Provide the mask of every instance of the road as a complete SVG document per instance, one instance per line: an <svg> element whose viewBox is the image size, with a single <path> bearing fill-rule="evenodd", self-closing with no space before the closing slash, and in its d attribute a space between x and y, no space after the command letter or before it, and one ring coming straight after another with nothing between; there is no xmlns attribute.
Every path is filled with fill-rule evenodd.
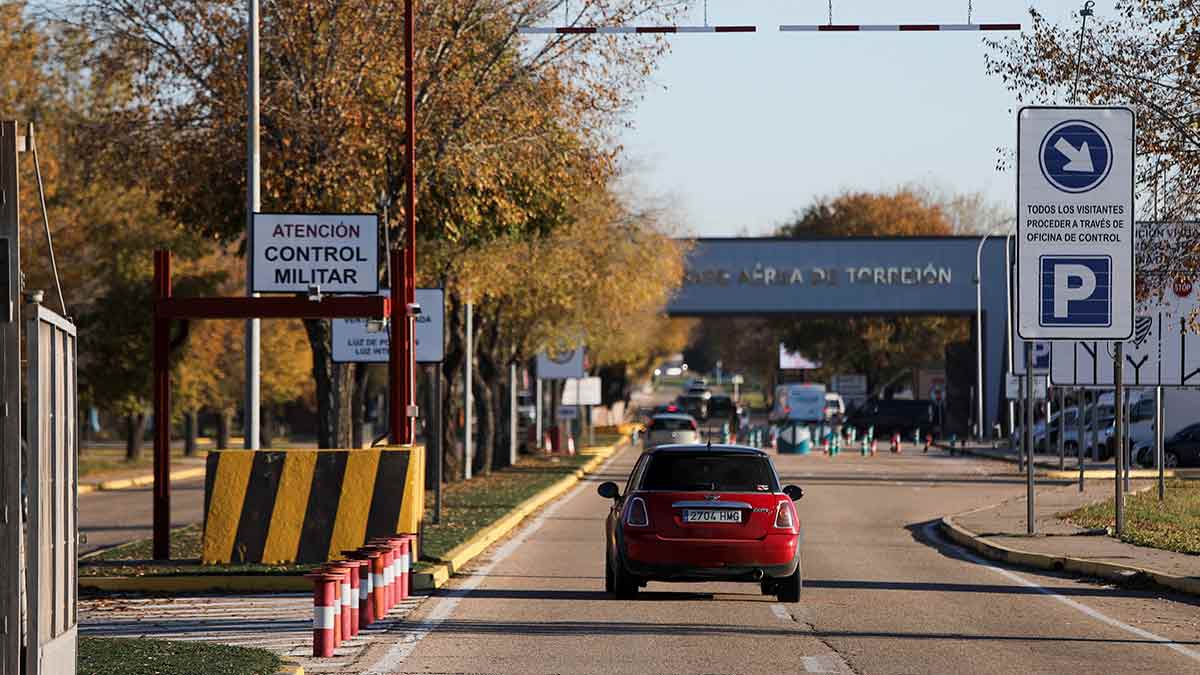
<svg viewBox="0 0 1200 675"><path fill-rule="evenodd" d="M1180 673L1200 671L1200 614L1194 601L993 566L942 542L930 524L936 517L998 502L1021 493L1023 477L993 462L959 457L909 455L775 458L784 482L802 485L807 493L799 505L805 531L804 552L805 589L800 604L782 605L744 584L678 585L651 583L637 601L616 601L603 592L603 521L608 504L594 492L600 480L624 481L638 453L630 449L613 458L599 473L555 504L418 610L407 633L376 645L347 672L396 673L748 673L1135 672Z"/></svg>
<svg viewBox="0 0 1200 675"><path fill-rule="evenodd" d="M84 553L152 535L153 513L152 492L150 486L140 488L96 492L79 495L79 513L80 531L86 538L86 543L80 544L80 552ZM203 521L204 479L197 479L172 482L172 528Z"/></svg>

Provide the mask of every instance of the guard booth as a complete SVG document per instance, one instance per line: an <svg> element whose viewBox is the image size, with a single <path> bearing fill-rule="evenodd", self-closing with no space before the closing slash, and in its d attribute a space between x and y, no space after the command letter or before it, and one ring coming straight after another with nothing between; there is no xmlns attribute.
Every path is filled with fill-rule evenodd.
<svg viewBox="0 0 1200 675"><path fill-rule="evenodd" d="M41 292L28 292L31 302L25 305L20 252L18 154L33 149L33 126L20 129L15 121L0 122L0 647L0 675L70 674L76 671L77 637L77 371L76 328L71 322L40 304Z"/></svg>
<svg viewBox="0 0 1200 675"><path fill-rule="evenodd" d="M26 356L27 360L26 437L28 460L25 473L27 482L26 548L25 671L26 675L75 673L77 638L77 562L78 546L77 497L78 419L76 368L76 330L74 324L39 304L26 306Z"/></svg>

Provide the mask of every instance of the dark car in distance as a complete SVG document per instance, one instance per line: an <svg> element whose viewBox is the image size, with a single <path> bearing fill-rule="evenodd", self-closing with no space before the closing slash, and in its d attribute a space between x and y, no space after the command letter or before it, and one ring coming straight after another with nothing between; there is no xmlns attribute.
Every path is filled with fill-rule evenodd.
<svg viewBox="0 0 1200 675"><path fill-rule="evenodd" d="M908 434L917 429L924 431L932 429L935 421L935 403L929 400L890 399L869 399L846 421L849 425L862 430L873 426L877 436L895 433Z"/></svg>
<svg viewBox="0 0 1200 675"><path fill-rule="evenodd" d="M606 591L622 599L632 599L648 581L685 582L728 581L757 583L763 595L775 595L782 602L799 602L802 582L800 543L801 523L794 502L804 495L797 486L781 487L770 457L759 449L729 445L665 445L643 453L632 471L623 494L615 482L604 482L597 490L602 497L613 500L606 523Z"/></svg>

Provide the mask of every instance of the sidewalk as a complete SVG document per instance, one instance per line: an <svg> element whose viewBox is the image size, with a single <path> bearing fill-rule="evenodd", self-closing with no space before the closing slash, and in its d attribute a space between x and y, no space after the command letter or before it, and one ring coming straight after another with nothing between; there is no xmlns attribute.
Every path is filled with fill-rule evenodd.
<svg viewBox="0 0 1200 675"><path fill-rule="evenodd" d="M1056 517L1086 504L1113 497L1112 481L1092 481L1081 494L1076 485L1051 487L1039 486L1035 498L1035 519L1037 536L1026 536L1026 500L1022 497L991 507L943 518L943 528L953 539L978 551L988 557L1053 570L1062 570L1119 581L1145 573L1161 584L1182 592L1200 594L1200 556L1142 547L1122 542L1101 531L1084 530ZM1135 480L1132 487L1136 491L1154 488L1155 480ZM971 541L962 541L965 534Z"/></svg>

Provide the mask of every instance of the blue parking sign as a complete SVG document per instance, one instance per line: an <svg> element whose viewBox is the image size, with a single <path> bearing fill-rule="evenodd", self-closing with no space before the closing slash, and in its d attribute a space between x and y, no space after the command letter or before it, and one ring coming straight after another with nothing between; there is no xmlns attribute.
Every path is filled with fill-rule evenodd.
<svg viewBox="0 0 1200 675"><path fill-rule="evenodd" d="M1072 327L1102 327L1112 325L1112 259L1108 256L1041 256L1040 285L1041 290L1040 321L1041 326Z"/></svg>
<svg viewBox="0 0 1200 675"><path fill-rule="evenodd" d="M1045 179L1055 188L1068 193L1080 193L1089 191L1100 185L1108 175L1112 167L1112 150L1108 137L1097 125L1081 120L1068 120L1055 126L1044 136L1040 150L1040 168Z"/></svg>

